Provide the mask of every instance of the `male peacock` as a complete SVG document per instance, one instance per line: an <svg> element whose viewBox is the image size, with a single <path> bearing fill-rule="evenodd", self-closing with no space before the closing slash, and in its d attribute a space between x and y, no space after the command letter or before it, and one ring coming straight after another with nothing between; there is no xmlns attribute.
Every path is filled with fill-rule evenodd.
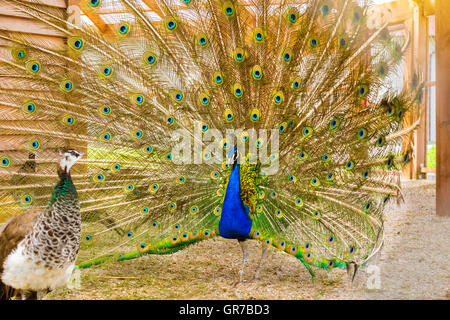
<svg viewBox="0 0 450 320"><path fill-rule="evenodd" d="M61 286L65 285L71 275L79 249L81 233L81 219L77 193L71 179L70 168L85 154L72 150L68 150L62 154L58 168L59 182L55 187L46 210L30 210L11 219L0 231L0 299L5 300L21 295L23 299L40 299L49 291Z"/></svg>
<svg viewBox="0 0 450 320"><path fill-rule="evenodd" d="M2 31L0 39L11 42L11 58L0 58L1 73L15 75L16 88L30 86L34 92L18 90L2 96L1 106L15 111L20 110L27 119L44 120L28 126L18 122L0 123L1 134L20 141L29 136L22 146L36 154L36 173L16 172L25 159L22 153L1 151L1 174L24 176L17 185L2 185L0 212L4 214L21 208L42 207L52 190L48 181L54 178L41 164L48 162L50 145L57 143L74 148L87 148L87 157L81 170L72 176L80 197L83 231L79 267L87 267L110 259L125 260L148 254L164 254L179 250L190 244L219 235L240 241L244 254L243 268L247 257L246 239L257 239L266 247L274 247L298 258L313 275L312 266L328 269L364 264L381 246L383 238L383 208L390 198L400 194L396 174L410 159L411 145L402 142L402 138L409 135L417 124L406 121L416 116L413 107L420 95L418 81L400 93L393 92L383 79L394 72L409 41L390 35L386 24L370 30L366 26L368 4L351 0L122 0L114 2L120 20L113 26L114 32L102 32L89 25L75 25L57 12L37 6L31 1L8 0L17 9L66 35L67 42L64 46L29 41L25 35L18 37ZM81 0L82 9L89 14L101 13L109 4L100 0ZM151 16L145 12L148 7L155 12Z"/></svg>

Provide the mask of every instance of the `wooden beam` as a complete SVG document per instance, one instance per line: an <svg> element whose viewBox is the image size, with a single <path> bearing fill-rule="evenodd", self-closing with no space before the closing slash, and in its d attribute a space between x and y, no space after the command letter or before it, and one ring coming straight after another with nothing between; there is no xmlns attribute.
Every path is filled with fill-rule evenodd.
<svg viewBox="0 0 450 320"><path fill-rule="evenodd" d="M437 190L436 194L437 206L437 214L441 216L446 216L450 217L450 89L450 22L450 1L446 0L436 0L436 44L437 70L437 108L436 112L437 124L437 148L436 152L437 156Z"/></svg>

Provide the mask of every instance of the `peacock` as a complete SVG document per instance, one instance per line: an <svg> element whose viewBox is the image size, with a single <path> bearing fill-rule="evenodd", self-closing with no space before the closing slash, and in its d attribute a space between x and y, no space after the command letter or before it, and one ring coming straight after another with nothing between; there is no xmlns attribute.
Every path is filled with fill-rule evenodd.
<svg viewBox="0 0 450 320"><path fill-rule="evenodd" d="M60 161L57 167L59 181L54 188L46 210L27 210L22 214L14 217L3 226L0 231L0 300L7 300L18 296L24 299L41 299L50 291L65 285L71 276L80 245L81 229L81 219L77 193L70 175L70 168L86 154L73 150L61 152Z"/></svg>
<svg viewBox="0 0 450 320"><path fill-rule="evenodd" d="M84 22L79 24L52 8L39 6L39 0L7 0L15 9L63 34L66 40L64 44L29 39L26 34L19 35L1 31L0 39L10 43L10 57L0 57L0 73L11 76L15 90L1 91L0 106L20 114L22 121L0 122L0 134L18 148L0 151L0 168L4 183L0 188L0 217L45 207L57 176L48 167L54 160L55 147L83 150L87 155L71 175L79 195L82 230L78 268L137 258L147 254L168 254L217 236L237 240L242 248L243 260L240 276L242 281L248 254L248 240L256 240L262 244L261 266L269 247L298 258L313 277L315 267L329 270L340 267L357 270L379 251L383 242L383 211L386 203L400 195L399 172L412 159L413 140L409 138L416 128L422 87L419 74L402 90L394 90L387 80L397 72L410 39L390 34L387 22L368 26L369 1L342 0L121 0L111 3L105 0L80 0L81 9L90 15L99 14L114 6L118 20L103 30ZM31 151L33 155L33 172L20 170Z"/></svg>

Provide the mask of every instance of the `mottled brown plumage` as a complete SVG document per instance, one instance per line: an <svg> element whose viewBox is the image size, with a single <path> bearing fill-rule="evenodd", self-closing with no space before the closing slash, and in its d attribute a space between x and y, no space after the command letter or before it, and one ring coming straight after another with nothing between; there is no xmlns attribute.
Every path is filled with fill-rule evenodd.
<svg viewBox="0 0 450 320"><path fill-rule="evenodd" d="M34 222L41 212L38 210L30 210L9 220L0 230L0 300L8 300L12 298L20 296L21 292L5 285L1 280L1 276L3 273L3 264L8 256L18 245L25 237L28 234L32 231ZM36 292L27 293L35 298Z"/></svg>

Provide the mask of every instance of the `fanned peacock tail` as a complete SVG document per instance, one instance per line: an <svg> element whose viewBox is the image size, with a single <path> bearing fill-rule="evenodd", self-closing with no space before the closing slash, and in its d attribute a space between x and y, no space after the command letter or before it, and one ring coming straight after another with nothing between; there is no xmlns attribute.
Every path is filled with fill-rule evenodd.
<svg viewBox="0 0 450 320"><path fill-rule="evenodd" d="M11 43L11 57L0 57L0 73L11 76L12 90L1 89L0 105L22 120L1 122L0 129L5 144L21 146L20 150L1 151L1 169L2 177L0 214L6 217L34 207L45 208L57 177L53 166L56 161L55 146L87 150L87 158L71 176L79 195L83 223L83 242L79 262L82 268L114 258L120 260L134 258L147 253L162 254L174 252L196 242L216 236L231 167L226 162L226 153L238 139L248 147L241 160L241 197L249 209L253 224L250 237L295 256L306 265L330 269L350 263L362 264L380 248L383 238L383 208L389 199L400 194L397 173L410 160L411 146L402 146L402 138L412 133L417 122L407 125L404 114L415 113L414 106L420 95L420 86L395 94L383 80L394 72L409 41L391 37L386 25L370 31L365 24L368 5L349 0L255 0L239 1L183 0L151 1L162 20L156 20L144 12L145 5L141 1L123 0L116 3L123 9L123 21L114 26L114 33L103 33L87 25L74 25L58 12L38 6L39 1L8 0L16 9L58 31L67 38L66 44L30 41L27 37L0 32L0 39ZM172 138L176 132L183 132L182 138L204 151L190 156L190 162L181 164L173 149L180 141ZM276 152L267 151L267 147L275 143L275 136L269 135L250 138L262 129L276 130L279 144ZM106 4L99 0L81 0L83 9L94 12ZM219 149L208 148L215 137L212 129L218 129L224 136ZM269 162L251 161L256 154L268 153ZM243 129L239 134L226 136L227 129ZM279 164L274 173L266 170L275 162ZM223 155L223 164L213 160Z"/></svg>

